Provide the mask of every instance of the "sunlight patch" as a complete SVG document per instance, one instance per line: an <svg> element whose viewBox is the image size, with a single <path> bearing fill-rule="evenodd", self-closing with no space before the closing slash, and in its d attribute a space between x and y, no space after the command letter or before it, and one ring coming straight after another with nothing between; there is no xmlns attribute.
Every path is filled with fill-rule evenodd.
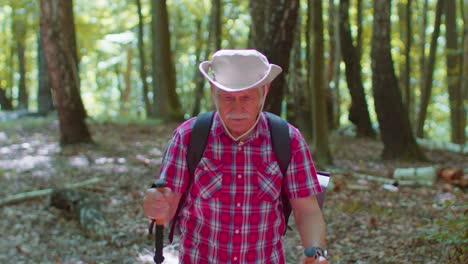
<svg viewBox="0 0 468 264"><path fill-rule="evenodd" d="M73 156L68 158L68 163L69 161L70 166L77 167L87 167L91 164L90 163L87 157L83 155L76 155L78 156Z"/></svg>
<svg viewBox="0 0 468 264"><path fill-rule="evenodd" d="M0 142L6 142L8 139L8 135L7 137L6 133L2 132L0 132Z"/></svg>
<svg viewBox="0 0 468 264"><path fill-rule="evenodd" d="M40 166L43 167L51 167L51 157L49 156L44 156L40 155L34 156L28 155L18 159L6 160L0 160L0 168L6 170L16 170L16 172L24 172L32 170Z"/></svg>

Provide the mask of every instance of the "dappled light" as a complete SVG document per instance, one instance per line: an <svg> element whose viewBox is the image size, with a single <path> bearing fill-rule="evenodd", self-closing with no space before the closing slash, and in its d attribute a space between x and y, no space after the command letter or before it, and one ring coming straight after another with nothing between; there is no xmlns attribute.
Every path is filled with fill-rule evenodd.
<svg viewBox="0 0 468 264"><path fill-rule="evenodd" d="M16 170L17 173L26 172L24 171L29 171L35 168L42 168L44 169L51 166L50 165L51 157L49 156L35 156L27 155L23 157L18 159L14 159L0 160L0 168L6 170Z"/></svg>

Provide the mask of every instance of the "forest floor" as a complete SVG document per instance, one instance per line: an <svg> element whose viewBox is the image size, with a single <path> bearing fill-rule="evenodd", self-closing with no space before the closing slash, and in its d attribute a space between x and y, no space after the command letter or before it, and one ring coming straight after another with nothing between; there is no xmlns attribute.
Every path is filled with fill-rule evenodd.
<svg viewBox="0 0 468 264"><path fill-rule="evenodd" d="M69 183L75 183L96 177L103 181L83 189L95 194L108 220L112 236L99 240L93 240L83 233L77 221L64 216L62 211L51 206L47 196L0 207L0 263L152 263L152 253L153 239L147 236L148 221L142 213L142 193L156 176L161 160L162 150L176 125L159 125L155 123L91 122L90 127L96 145L84 145L62 148L58 144L58 121L51 119L26 119L0 123L0 199L19 193L62 186ZM327 169L336 171L333 176L333 186L327 193L324 214L327 225L328 245L331 263L464 263L462 250L467 250L468 231L467 227L468 199L466 190L455 187L439 179L433 186L405 186L393 187L376 181L357 178L357 172L383 178L391 178L395 168L434 166L440 167L463 168L468 164L468 156L444 151L424 150L428 162L383 161L379 158L383 145L377 140L361 139L340 135L333 135L330 142L335 165ZM285 239L287 263L295 263L302 250L297 232L289 231ZM170 264L170 253L169 248L166 255Z"/></svg>

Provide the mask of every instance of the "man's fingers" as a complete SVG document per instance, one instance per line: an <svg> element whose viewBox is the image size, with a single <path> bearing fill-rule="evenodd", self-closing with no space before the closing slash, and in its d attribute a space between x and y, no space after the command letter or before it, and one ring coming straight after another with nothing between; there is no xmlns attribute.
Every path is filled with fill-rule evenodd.
<svg viewBox="0 0 468 264"><path fill-rule="evenodd" d="M164 221L168 218L170 211L171 203L173 199L173 194L170 188L164 187L166 188L151 188L146 190L145 192L143 204L144 210L145 215L149 218L155 220L160 220Z"/></svg>

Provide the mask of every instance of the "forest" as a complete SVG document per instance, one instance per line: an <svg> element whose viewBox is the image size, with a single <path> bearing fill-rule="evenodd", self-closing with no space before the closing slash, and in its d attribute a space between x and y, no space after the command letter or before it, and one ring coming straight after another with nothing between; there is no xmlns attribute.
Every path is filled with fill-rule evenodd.
<svg viewBox="0 0 468 264"><path fill-rule="evenodd" d="M210 60L214 52L221 49L257 49L267 56L269 61L282 67L283 72L272 82L264 110L280 115L300 130L309 144L316 167L332 174L323 211L327 228L327 243L331 263L466 263L468 242L468 147L466 143L468 98L468 2L453 0L255 0L93 0L0 0L0 214L0 263L152 263L154 238L148 235L149 220L144 217L142 206L143 194L157 176L165 147L175 128L183 121L214 108L208 84L198 69L199 62ZM303 251L298 232L288 232L284 237L287 263L297 263ZM165 240L165 263L175 263L177 243L169 246Z"/></svg>

